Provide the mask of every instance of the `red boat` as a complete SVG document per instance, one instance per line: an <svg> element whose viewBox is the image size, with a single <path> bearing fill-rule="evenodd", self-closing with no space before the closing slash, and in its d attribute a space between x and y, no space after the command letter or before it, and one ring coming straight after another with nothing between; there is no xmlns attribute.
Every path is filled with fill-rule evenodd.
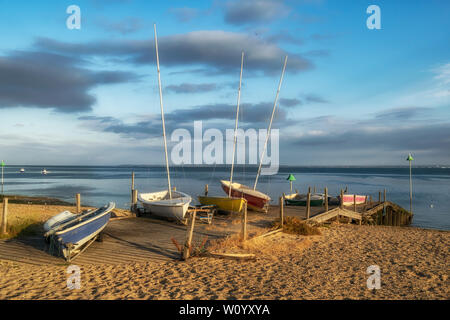
<svg viewBox="0 0 450 320"><path fill-rule="evenodd" d="M231 196L237 198L243 197L247 200L247 204L249 209L256 211L260 211L267 212L271 198L267 195L263 193L253 189L247 186L237 183L231 183ZM230 186L230 181L221 180L221 184L224 191L228 194Z"/></svg>

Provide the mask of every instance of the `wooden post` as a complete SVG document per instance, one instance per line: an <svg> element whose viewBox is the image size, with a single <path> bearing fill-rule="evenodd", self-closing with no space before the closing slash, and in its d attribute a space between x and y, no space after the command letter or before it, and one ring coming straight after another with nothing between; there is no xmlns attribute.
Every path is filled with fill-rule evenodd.
<svg viewBox="0 0 450 320"><path fill-rule="evenodd" d="M1 223L1 233L4 235L8 234L7 233L7 223L8 205L8 198L4 197L3 200L2 220Z"/></svg>
<svg viewBox="0 0 450 320"><path fill-rule="evenodd" d="M379 191L379 199L378 203L381 203L381 191Z"/></svg>
<svg viewBox="0 0 450 320"><path fill-rule="evenodd" d="M130 211L135 213L137 210L137 198L138 190L134 189L132 191L132 201Z"/></svg>
<svg viewBox="0 0 450 320"><path fill-rule="evenodd" d="M329 211L328 210L328 189L326 186L324 190L325 196L324 202L325 206L325 212Z"/></svg>
<svg viewBox="0 0 450 320"><path fill-rule="evenodd" d="M132 171L131 180L131 211L133 211L133 207L134 203L133 199L133 194L135 186L135 175L134 171Z"/></svg>
<svg viewBox="0 0 450 320"><path fill-rule="evenodd" d="M353 199L353 204L354 212L358 211L356 209L356 194L354 194Z"/></svg>
<svg viewBox="0 0 450 320"><path fill-rule="evenodd" d="M386 189L384 189L384 193L383 202L386 202Z"/></svg>
<svg viewBox="0 0 450 320"><path fill-rule="evenodd" d="M80 193L77 193L76 196L76 213L79 214L81 213L81 197Z"/></svg>
<svg viewBox="0 0 450 320"><path fill-rule="evenodd" d="M369 202L370 206L371 206L373 202L372 195L370 195L370 199Z"/></svg>
<svg viewBox="0 0 450 320"><path fill-rule="evenodd" d="M208 183L207 185L206 183L204 192L205 196L208 196Z"/></svg>
<svg viewBox="0 0 450 320"><path fill-rule="evenodd" d="M309 185L308 189L308 193L311 193L311 187Z"/></svg>
<svg viewBox="0 0 450 320"><path fill-rule="evenodd" d="M187 260L189 258L190 254L191 247L193 234L195 224L196 212L195 210L194 210L191 215L190 227L187 230L187 232L185 244L183 252L183 260Z"/></svg>
<svg viewBox="0 0 450 320"><path fill-rule="evenodd" d="M242 219L242 226L241 237L241 241L246 241L247 237L247 201L245 201L244 204Z"/></svg>
<svg viewBox="0 0 450 320"><path fill-rule="evenodd" d="M344 201L343 199L344 193L343 189L341 189L340 194L340 207L342 210Z"/></svg>
<svg viewBox="0 0 450 320"><path fill-rule="evenodd" d="M280 204L280 224L281 228L283 228L284 220L284 198L283 196L279 198Z"/></svg>
<svg viewBox="0 0 450 320"><path fill-rule="evenodd" d="M176 187L175 186L171 188L173 189L171 190L176 191Z"/></svg>
<svg viewBox="0 0 450 320"><path fill-rule="evenodd" d="M307 208L306 206L307 212L306 212L307 214L307 219L311 218L310 217L310 204L311 194L312 193L308 192L307 197L307 204L306 202Z"/></svg>

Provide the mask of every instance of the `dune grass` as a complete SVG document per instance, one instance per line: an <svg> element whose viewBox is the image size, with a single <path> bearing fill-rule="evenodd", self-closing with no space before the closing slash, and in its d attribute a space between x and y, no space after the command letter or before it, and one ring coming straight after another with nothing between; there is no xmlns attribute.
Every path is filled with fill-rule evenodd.
<svg viewBox="0 0 450 320"><path fill-rule="evenodd" d="M294 217L292 217L288 216L284 218L283 231L285 233L297 235L321 235L319 228L309 225L304 221ZM280 227L280 221L273 221L272 228L276 229Z"/></svg>

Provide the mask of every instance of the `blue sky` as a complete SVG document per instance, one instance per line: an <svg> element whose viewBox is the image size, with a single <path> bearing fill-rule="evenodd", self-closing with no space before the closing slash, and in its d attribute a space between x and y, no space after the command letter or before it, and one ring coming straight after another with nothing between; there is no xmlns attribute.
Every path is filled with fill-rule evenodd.
<svg viewBox="0 0 450 320"><path fill-rule="evenodd" d="M450 5L448 1L360 1L302 0L188 1L87 0L83 1L0 1L0 28L3 37L0 46L0 156L9 163L26 164L78 164L82 165L163 164L160 115L154 49L153 23L157 23L165 110L169 135L176 127L192 130L193 120L203 120L205 127L233 128L241 50L245 50L242 97L242 127L260 129L267 127L285 53L289 56L285 78L280 95L280 104L273 127L280 130L280 163L293 165L404 165L407 152L413 152L417 164L450 164ZM68 30L66 7L74 4L81 8L81 30ZM366 25L368 5L379 5L381 12L381 30L369 30Z"/></svg>

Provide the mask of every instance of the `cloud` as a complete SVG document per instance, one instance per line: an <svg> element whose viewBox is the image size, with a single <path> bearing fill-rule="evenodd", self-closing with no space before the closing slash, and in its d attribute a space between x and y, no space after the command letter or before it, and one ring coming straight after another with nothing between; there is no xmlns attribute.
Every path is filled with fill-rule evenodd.
<svg viewBox="0 0 450 320"><path fill-rule="evenodd" d="M327 100L315 94L308 94L304 96L304 98L305 102L310 103L330 103Z"/></svg>
<svg viewBox="0 0 450 320"><path fill-rule="evenodd" d="M246 34L216 30L217 31L198 31L158 38L160 61L161 65L172 67L193 65L203 67L206 73L233 73L240 68L241 51L245 52L244 68L249 73L280 74L284 56L289 55L286 72L297 73L312 69L314 66L312 62L300 55L287 52L275 44ZM83 44L67 43L45 38L38 38L35 43L36 47L54 52L78 56L88 56L121 57L131 64L155 64L155 59L154 39L146 40L122 41L99 41Z"/></svg>
<svg viewBox="0 0 450 320"><path fill-rule="evenodd" d="M278 19L283 18L289 14L290 10L282 1L276 0L243 0L239 1L228 1L225 5L224 21L233 25L243 25L253 23L266 23Z"/></svg>
<svg viewBox="0 0 450 320"><path fill-rule="evenodd" d="M169 11L171 14L175 15L175 16L178 21L178 22L182 22L184 23L189 22L198 16L199 12L197 9L193 8L185 7L181 7L183 8L170 8Z"/></svg>
<svg viewBox="0 0 450 320"><path fill-rule="evenodd" d="M280 105L284 106L289 108L298 106L302 104L302 101L298 99L294 98L280 98L279 101Z"/></svg>
<svg viewBox="0 0 450 320"><path fill-rule="evenodd" d="M169 85L165 87L166 92L171 93L178 93L178 94L182 93L191 94L191 93L208 92L213 91L218 89L219 87L217 84L213 83L194 84L188 83L182 83L178 85Z"/></svg>
<svg viewBox="0 0 450 320"><path fill-rule="evenodd" d="M425 114L428 111L430 111L430 108L418 107L403 107L399 108L395 108L384 110L376 114L376 119L383 120L404 120L414 118L421 115Z"/></svg>
<svg viewBox="0 0 450 320"><path fill-rule="evenodd" d="M168 133L178 128L183 127L189 130L192 126L194 121L212 121L217 120L218 122L206 124L203 126L214 126L220 128L232 128L236 117L236 104L212 104L210 105L200 105L185 109L179 109L165 114L166 132ZM145 120L134 123L126 123L119 119L113 117L89 116L83 116L77 118L82 121L81 125L91 130L118 134L123 137L135 139L143 139L162 135L161 119L155 114ZM252 104L241 104L240 124L239 128L266 128L272 112L273 103L267 102ZM287 117L285 110L281 108L277 108L275 116L275 120L274 126L290 123Z"/></svg>
<svg viewBox="0 0 450 320"><path fill-rule="evenodd" d="M140 19L132 17L129 17L119 21L109 21L104 19L99 21L98 23L101 27L107 31L119 33L123 35L129 34L141 30L143 27L143 23Z"/></svg>
<svg viewBox="0 0 450 320"><path fill-rule="evenodd" d="M330 151L337 151L341 152L345 150L370 149L378 150L380 152L400 152L404 151L423 152L435 152L441 154L450 155L450 124L449 123L439 124L398 128L387 127L372 129L362 127L354 126L354 129L339 131L322 132L319 134L306 134L300 137L291 140L292 144L301 147L314 147L318 149L329 148Z"/></svg>
<svg viewBox="0 0 450 320"><path fill-rule="evenodd" d="M89 111L96 102L96 98L88 92L99 85L120 83L138 80L138 76L130 72L108 71L91 71L78 66L83 62L79 59L50 53L36 52L13 51L10 55L0 57L0 108L23 107L52 108L57 111L67 113Z"/></svg>

